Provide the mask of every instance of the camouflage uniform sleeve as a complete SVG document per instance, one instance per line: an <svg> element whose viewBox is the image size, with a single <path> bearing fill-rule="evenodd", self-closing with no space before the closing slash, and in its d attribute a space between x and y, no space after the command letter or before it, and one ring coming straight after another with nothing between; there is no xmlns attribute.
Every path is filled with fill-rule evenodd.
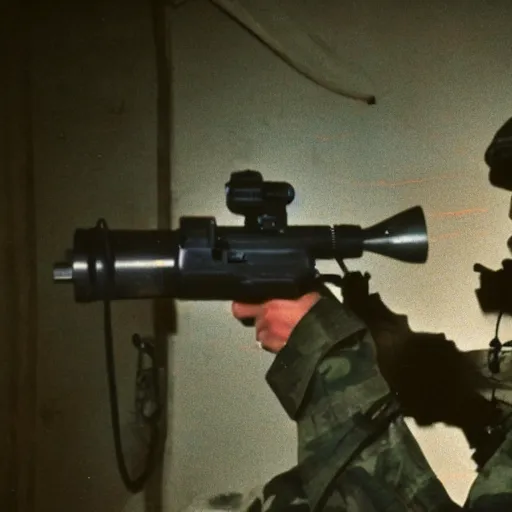
<svg viewBox="0 0 512 512"><path fill-rule="evenodd" d="M322 297L301 320L292 333L288 342L276 357L266 376L267 381L290 418L296 420L304 400L309 385L319 363L338 342L342 338L348 338L358 333L362 333L366 328L359 318L345 308L335 298Z"/></svg>
<svg viewBox="0 0 512 512"><path fill-rule="evenodd" d="M324 297L304 317L293 332L287 344L277 356L267 375L267 381L290 417L296 421L298 429L298 467L304 491L312 511L343 510L350 512L377 512L388 510L414 512L460 510L451 500L429 466L414 438L401 418L398 403L378 369L373 339L362 321L336 299Z"/></svg>
<svg viewBox="0 0 512 512"><path fill-rule="evenodd" d="M500 369L499 374L492 374L488 366L488 350L474 350L466 353L466 357L478 368L483 379L479 383L480 393L488 399L494 398L503 416L503 421L489 432L489 446L478 447L473 459L478 459L478 454L480 450L491 454L490 458L484 456L485 464L478 469L478 475L470 490L465 508L472 511L498 512L503 511L512 511L512 351L505 351L501 354Z"/></svg>
<svg viewBox="0 0 512 512"><path fill-rule="evenodd" d="M512 416L507 418L503 426L504 436L504 440L494 454L479 471L478 477L471 487L465 507L465 509L477 512L507 512L512 510Z"/></svg>

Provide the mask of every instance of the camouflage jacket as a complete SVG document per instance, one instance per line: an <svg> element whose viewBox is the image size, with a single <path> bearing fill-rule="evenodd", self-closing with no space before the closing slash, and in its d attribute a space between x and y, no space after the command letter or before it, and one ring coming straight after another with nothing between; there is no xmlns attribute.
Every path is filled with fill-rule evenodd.
<svg viewBox="0 0 512 512"><path fill-rule="evenodd" d="M298 473L310 511L384 512L430 512L460 510L451 500L429 465L403 419L398 401L378 369L375 346L369 330L358 317L334 298L323 297L298 324L287 344L276 357L267 375L267 381L291 419L298 424ZM471 490L465 510L512 511L512 427L498 450L482 468Z"/></svg>
<svg viewBox="0 0 512 512"><path fill-rule="evenodd" d="M333 297L323 297L297 325L286 345L276 357L267 374L267 381L291 419L298 424L298 465L247 493L230 492L207 498L200 498L186 511L213 510L227 510L249 512L436 512L461 511L461 507L451 501L446 491L431 469L414 437L403 420L402 405L381 374L376 358L376 347L370 331L377 333L385 331L393 338L402 336L407 330L406 319L389 311L376 294L363 309L356 315ZM505 424L498 444L494 443L483 463L463 509L478 512L512 512L512 424L510 420ZM510 354L503 358L500 376L490 375L487 368L487 350L462 353L479 372L478 391L488 399L491 387L496 389L495 396L503 404L512 404L512 358Z"/></svg>

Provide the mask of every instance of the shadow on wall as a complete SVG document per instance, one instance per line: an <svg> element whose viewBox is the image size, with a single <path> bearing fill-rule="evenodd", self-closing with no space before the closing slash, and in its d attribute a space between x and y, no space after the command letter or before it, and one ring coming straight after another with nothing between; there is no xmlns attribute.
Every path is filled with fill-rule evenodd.
<svg viewBox="0 0 512 512"><path fill-rule="evenodd" d="M503 411L487 397L493 386L487 368L487 350L463 352L442 333L415 332L410 328L406 316L393 313L382 301L377 294L371 300L368 291L368 279L357 272L345 276L344 302L368 325L376 344L379 366L390 387L398 396L405 415L412 418L421 426L428 426L438 423L460 428L472 449L481 448L487 437L487 427L497 424L503 418Z"/></svg>

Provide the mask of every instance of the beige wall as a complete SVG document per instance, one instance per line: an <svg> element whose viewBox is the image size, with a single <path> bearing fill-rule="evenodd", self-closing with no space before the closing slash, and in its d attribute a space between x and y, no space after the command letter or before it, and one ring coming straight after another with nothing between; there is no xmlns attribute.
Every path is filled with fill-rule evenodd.
<svg viewBox="0 0 512 512"><path fill-rule="evenodd" d="M415 204L422 204L427 214L431 239L430 260L425 266L410 266L375 256L350 263L350 268L368 269L373 275L373 286L396 312L407 312L414 329L444 331L464 349L483 347L492 336L493 318L483 319L473 294L478 282L471 268L476 261L496 267L507 254L505 242L509 235L508 195L490 188L482 154L495 131L512 113L509 82L512 51L509 39L512 4L506 1L484 2L473 0L417 2L399 0L322 1L331 24L322 34L334 43L351 67L368 73L379 101L374 108L338 97L303 79L240 27L206 1L187 2L175 15L176 143L174 169L174 221L181 215L216 215L219 223L240 223L224 207L223 186L232 170L247 168L260 169L267 178L290 180L297 188L297 200L290 210L291 223L354 223L367 225ZM295 431L262 379L273 357L255 349L253 334L229 318L229 303L183 303L179 305L179 333L175 340L174 385L174 436L169 441L174 457L167 462L166 510L178 510L198 494L250 486L292 465L295 457ZM431 463L457 502L463 500L474 472L464 440L458 432L443 428L415 431ZM475 213L458 217L443 213L476 208Z"/></svg>
<svg viewBox="0 0 512 512"><path fill-rule="evenodd" d="M476 260L495 267L506 254L508 196L489 187L482 155L491 136L512 111L506 64L512 59L508 28L512 14L510 2L495 0L490 8L476 0L417 2L402 0L361 0L356 3L330 1L329 19L335 22L324 31L355 69L361 66L373 81L379 104L372 108L330 94L298 75L206 0L187 1L175 14L176 138L174 215L216 215L219 223L240 223L224 207L223 186L231 171L251 167L262 171L267 178L289 180L296 186L297 198L289 213L291 223L372 223L409 206L421 203L427 213L432 244L429 264L417 268L370 255L350 265L373 273L373 286L396 311L408 312L413 328L444 331L465 349L483 346L491 336L494 321L482 317L472 293L478 282L471 269ZM128 498L115 469L106 390L100 306L75 306L70 291L51 284L51 265L68 244L75 227L92 225L99 216L106 216L112 226L150 228L156 224L154 74L150 22L142 2L89 2L83 7L47 0L36 15L35 137L40 321L38 511L72 509L78 512L122 510ZM262 378L273 357L254 348L253 333L229 319L229 304L179 304L179 335L175 338L172 374L175 394L166 468L165 511L177 511L198 494L251 486L294 464L296 433ZM456 500L463 500L474 471L462 437L451 429L415 430L433 465ZM133 331L150 331L150 303L115 305L115 316L122 410L130 411L133 385L133 353L128 339ZM130 499L125 511L144 511L143 496ZM486 210L459 218L440 213L472 208ZM395 186L375 183L386 179Z"/></svg>

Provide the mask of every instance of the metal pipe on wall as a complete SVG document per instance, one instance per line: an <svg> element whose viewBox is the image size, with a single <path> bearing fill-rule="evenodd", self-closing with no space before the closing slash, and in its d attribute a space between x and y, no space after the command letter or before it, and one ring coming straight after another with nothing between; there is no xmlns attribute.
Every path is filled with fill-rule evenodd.
<svg viewBox="0 0 512 512"><path fill-rule="evenodd" d="M157 121L156 161L157 205L157 229L171 229L172 221L172 102L172 49L171 42L172 8L165 0L152 0L152 13L157 93L156 115ZM152 310L155 342L155 363L159 370L160 402L165 405L160 421L160 442L157 451L159 458L157 466L146 487L145 496L145 510L163 511L164 465L164 456L167 438L173 428L167 418L172 417L172 382L169 378L169 369L172 364L172 350L171 337L176 331L176 313L175 302L170 299L155 299Z"/></svg>

